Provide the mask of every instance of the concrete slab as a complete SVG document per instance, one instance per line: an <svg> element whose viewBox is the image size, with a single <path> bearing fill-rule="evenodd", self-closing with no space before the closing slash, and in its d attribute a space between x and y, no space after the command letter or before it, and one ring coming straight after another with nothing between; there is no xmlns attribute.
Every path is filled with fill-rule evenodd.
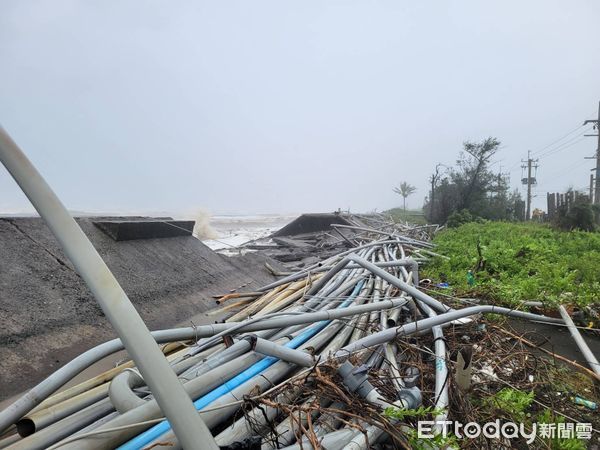
<svg viewBox="0 0 600 450"><path fill-rule="evenodd" d="M196 221L183 221L170 219L168 220L111 220L93 221L94 224L116 241L121 241L141 239L147 239L166 238L184 236L191 236Z"/></svg>

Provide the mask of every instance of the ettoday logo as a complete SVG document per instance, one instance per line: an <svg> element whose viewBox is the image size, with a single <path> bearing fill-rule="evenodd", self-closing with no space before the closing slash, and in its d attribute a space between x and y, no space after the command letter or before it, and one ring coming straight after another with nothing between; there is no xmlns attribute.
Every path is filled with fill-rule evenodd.
<svg viewBox="0 0 600 450"><path fill-rule="evenodd" d="M459 439L474 439L482 436L489 439L515 439L524 438L528 444L533 443L536 437L545 438L565 438L591 439L592 424L588 423L534 423L528 426L522 423L507 422L501 423L499 419L483 424L472 422L465 424L459 422L449 421L436 422L432 421L418 421L417 436L421 438L435 438L434 429L436 425L445 425L441 434L446 438L450 432Z"/></svg>

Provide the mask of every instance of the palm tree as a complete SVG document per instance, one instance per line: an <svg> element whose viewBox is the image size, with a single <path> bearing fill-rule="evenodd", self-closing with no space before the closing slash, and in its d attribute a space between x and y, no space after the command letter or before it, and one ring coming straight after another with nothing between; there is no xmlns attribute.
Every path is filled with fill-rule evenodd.
<svg viewBox="0 0 600 450"><path fill-rule="evenodd" d="M406 182L401 182L399 186L399 187L392 188L394 192L402 196L403 198L403 207L405 214L406 212L406 198L412 194L416 191L416 187L413 186Z"/></svg>

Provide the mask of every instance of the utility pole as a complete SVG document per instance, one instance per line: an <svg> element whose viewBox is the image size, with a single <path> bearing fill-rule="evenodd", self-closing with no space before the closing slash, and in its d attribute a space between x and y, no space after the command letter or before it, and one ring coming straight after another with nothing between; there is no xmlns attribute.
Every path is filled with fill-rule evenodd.
<svg viewBox="0 0 600 450"><path fill-rule="evenodd" d="M585 120L583 125L587 125L589 123L594 123L594 128L599 132L594 135L585 135L588 136L593 136L598 137L597 147L595 155L596 157L595 178L596 182L594 192L594 197L593 201L595 205L600 203L600 183L597 182L600 178L600 132L599 128L600 120L600 101L599 104L598 115L597 119L589 120Z"/></svg>
<svg viewBox="0 0 600 450"><path fill-rule="evenodd" d="M528 151L528 158L527 165L528 169L527 188L527 201L526 216L526 220L530 220L531 218L531 198L532 200L531 191L531 177L532 161L530 157L530 151Z"/></svg>
<svg viewBox="0 0 600 450"><path fill-rule="evenodd" d="M594 175L592 174L590 174L589 196L590 203L594 204Z"/></svg>
<svg viewBox="0 0 600 450"><path fill-rule="evenodd" d="M534 167L537 169L537 165L533 166L533 163L537 163L538 159L534 160L530 158L530 151L528 151L528 157L526 161L521 160L521 162L527 164L522 166L523 169L527 169L527 178L522 178L522 184L527 184L527 194L526 215L525 220L530 220L531 216L531 203L532 197L531 190L531 186L537 183L536 178L532 176L532 167Z"/></svg>

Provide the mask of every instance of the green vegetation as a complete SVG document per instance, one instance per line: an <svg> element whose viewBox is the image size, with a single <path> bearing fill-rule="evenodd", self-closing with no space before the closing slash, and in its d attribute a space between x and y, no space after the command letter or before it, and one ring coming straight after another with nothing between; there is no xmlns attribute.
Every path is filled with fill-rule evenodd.
<svg viewBox="0 0 600 450"><path fill-rule="evenodd" d="M418 209L411 210L411 209L405 211L401 208L394 208L384 212L390 215L392 219L396 222L408 222L412 224L419 225L423 225L427 224L427 221L422 210Z"/></svg>
<svg viewBox="0 0 600 450"><path fill-rule="evenodd" d="M452 215L460 211L460 220L470 217L474 220L479 218L493 220L523 220L525 213L524 203L518 191L510 192L510 184L507 177L501 173L493 173L491 160L495 157L501 146L500 140L490 137L479 142L465 142L454 167L445 166L438 164L430 179L431 189L424 205L427 217L431 223L444 223L449 222ZM441 166L445 167L445 171L440 171Z"/></svg>
<svg viewBox="0 0 600 450"><path fill-rule="evenodd" d="M448 217L447 224L448 228L455 228L468 223L474 222L483 223L485 220L473 215L466 209L462 209L464 210L459 210L455 211Z"/></svg>
<svg viewBox="0 0 600 450"><path fill-rule="evenodd" d="M596 227L599 206L590 204L589 197L580 193L576 198L570 208L564 205L558 208L554 226L565 231L573 230L593 231Z"/></svg>
<svg viewBox="0 0 600 450"><path fill-rule="evenodd" d="M405 429L404 431L407 438L411 449L438 449L443 450L460 448L459 441L454 434L448 433L445 437L441 434L436 434L430 438L419 438L418 433L416 429Z"/></svg>
<svg viewBox="0 0 600 450"><path fill-rule="evenodd" d="M587 447L584 442L574 437L570 437L564 438L556 435L554 438L548 438L544 439L547 446L553 450L585 450ZM565 423L565 418L559 415L555 414L549 409L545 409L542 414L538 415L537 422L540 423L553 424L557 425L560 423Z"/></svg>
<svg viewBox="0 0 600 450"><path fill-rule="evenodd" d="M427 416L435 417L435 416L443 413L445 411L436 409L432 407L425 407L421 406L421 407L414 409L402 409L395 407L389 407L385 409L384 414L387 417L402 421L408 418L419 418L421 419Z"/></svg>
<svg viewBox="0 0 600 450"><path fill-rule="evenodd" d="M418 437L417 429L405 427L401 427L408 440L412 449L435 449L458 448L459 443L456 437L452 433L448 433L445 437L441 434L437 434L430 438ZM426 418L433 420L438 415L444 413L444 410L421 406L416 409L401 409L394 407L385 408L384 415L388 417L402 422L408 419L424 420Z"/></svg>
<svg viewBox="0 0 600 450"><path fill-rule="evenodd" d="M565 418L558 414L547 408L536 414L532 413L531 409L535 396L534 392L524 392L516 389L504 388L495 394L483 399L482 406L487 410L491 417L497 416L501 414L509 420L516 423L526 423L529 429L534 422L538 424L555 424L553 429L558 430L557 424L565 424ZM572 437L562 437L556 430L554 438L544 437L538 427L538 439L544 442L544 448L555 450L583 450L587 447L584 442L576 438L574 433Z"/></svg>
<svg viewBox="0 0 600 450"><path fill-rule="evenodd" d="M535 396L534 392L524 392L509 388L504 388L497 393L486 398L483 401L484 406L492 411L499 412L510 417L513 421L524 422L527 416L526 412L533 401Z"/></svg>
<svg viewBox="0 0 600 450"><path fill-rule="evenodd" d="M600 294L600 234L577 231L568 232L558 231L542 224L528 223L487 222L483 223L469 223L439 233L434 241L438 246L436 251L450 259L437 258L424 268L424 277L431 278L435 283L447 282L455 294L483 298L498 304L511 304L523 300L536 300L551 303L562 302L583 305L598 301ZM471 287L467 282L469 269L473 272L475 281Z"/></svg>

